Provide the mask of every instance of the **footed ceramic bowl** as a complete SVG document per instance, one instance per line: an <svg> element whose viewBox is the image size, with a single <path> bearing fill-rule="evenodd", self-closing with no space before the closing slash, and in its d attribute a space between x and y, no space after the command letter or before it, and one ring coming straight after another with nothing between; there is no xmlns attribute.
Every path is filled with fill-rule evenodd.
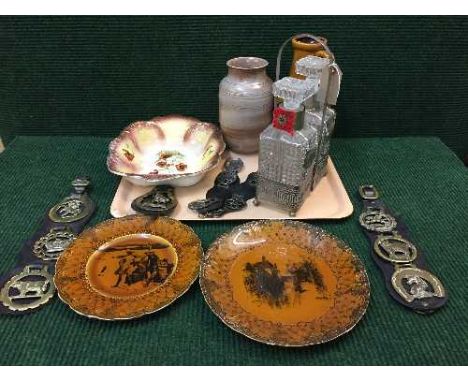
<svg viewBox="0 0 468 382"><path fill-rule="evenodd" d="M195 118L176 115L161 116L148 121L136 121L124 129L118 137L111 141L107 161L107 166L110 172L124 177L135 184L144 186L166 184L174 186L191 186L200 181L206 173L218 165L225 146L221 131L213 124L202 122Z"/></svg>

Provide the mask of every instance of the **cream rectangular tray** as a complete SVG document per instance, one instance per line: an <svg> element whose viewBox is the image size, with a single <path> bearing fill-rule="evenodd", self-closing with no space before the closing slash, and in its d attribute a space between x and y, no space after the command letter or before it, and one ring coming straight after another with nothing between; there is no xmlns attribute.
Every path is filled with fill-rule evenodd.
<svg viewBox="0 0 468 382"><path fill-rule="evenodd" d="M205 194L214 184L214 179L221 170L222 165L208 173L198 184L188 187L178 187L175 191L178 204L170 217L180 220L242 220L265 219L340 219L351 215L353 211L353 205L330 158L327 164L327 174L321 181L305 201L295 217L290 217L287 212L274 209L270 206L265 205L253 206L252 200L248 200L248 206L243 210L226 214L219 218L210 218L200 219L197 214L187 208L188 203L195 200L205 198ZM110 208L111 216L120 217L136 213L131 208L131 203L134 199L151 190L152 187L137 186L122 178ZM244 167L239 175L242 182L248 174L257 170L257 154L251 155L241 155L230 153L231 158L241 158L244 162Z"/></svg>

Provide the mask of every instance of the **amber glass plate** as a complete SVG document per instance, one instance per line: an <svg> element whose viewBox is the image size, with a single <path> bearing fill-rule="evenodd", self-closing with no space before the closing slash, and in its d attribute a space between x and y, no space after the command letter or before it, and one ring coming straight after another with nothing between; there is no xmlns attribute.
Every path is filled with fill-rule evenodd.
<svg viewBox="0 0 468 382"><path fill-rule="evenodd" d="M109 220L83 232L62 255L57 262L56 269L55 282L60 298L78 313L88 317L106 320L130 319L158 311L171 303L183 294L197 278L202 251L200 240L191 228L173 219L165 217L153 218L140 215Z"/></svg>
<svg viewBox="0 0 468 382"><path fill-rule="evenodd" d="M338 239L318 228L298 221L272 220L247 223L222 236L209 248L202 261L200 283L206 301L215 314L230 328L250 338L267 344L285 346L304 346L317 344L332 340L352 329L365 313L369 300L370 291L368 278L363 265L350 248Z"/></svg>

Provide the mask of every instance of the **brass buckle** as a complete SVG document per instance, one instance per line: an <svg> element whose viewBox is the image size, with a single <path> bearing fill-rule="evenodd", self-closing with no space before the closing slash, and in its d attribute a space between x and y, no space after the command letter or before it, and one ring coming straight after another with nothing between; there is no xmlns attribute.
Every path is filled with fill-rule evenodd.
<svg viewBox="0 0 468 382"><path fill-rule="evenodd" d="M374 185L361 185L359 188L359 193L362 198L362 199L369 200L375 200L379 198L379 194L377 190Z"/></svg>

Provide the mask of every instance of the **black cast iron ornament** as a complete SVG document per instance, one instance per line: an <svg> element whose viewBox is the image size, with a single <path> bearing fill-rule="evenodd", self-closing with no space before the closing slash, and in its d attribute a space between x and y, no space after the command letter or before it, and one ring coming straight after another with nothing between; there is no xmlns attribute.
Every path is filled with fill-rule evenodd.
<svg viewBox="0 0 468 382"><path fill-rule="evenodd" d="M241 210L247 207L247 201L255 197L256 192L257 176L256 172L249 174L244 182L241 183L238 173L243 167L243 162L241 159L227 160L222 171L216 178L213 186L206 194L206 198L194 201L188 204L189 209L198 213L201 218L213 218L220 217L227 213Z"/></svg>
<svg viewBox="0 0 468 382"><path fill-rule="evenodd" d="M149 192L133 200L131 207L137 212L147 215L158 216L169 215L174 209L178 203L175 196L174 188L169 185L161 185L155 187Z"/></svg>

